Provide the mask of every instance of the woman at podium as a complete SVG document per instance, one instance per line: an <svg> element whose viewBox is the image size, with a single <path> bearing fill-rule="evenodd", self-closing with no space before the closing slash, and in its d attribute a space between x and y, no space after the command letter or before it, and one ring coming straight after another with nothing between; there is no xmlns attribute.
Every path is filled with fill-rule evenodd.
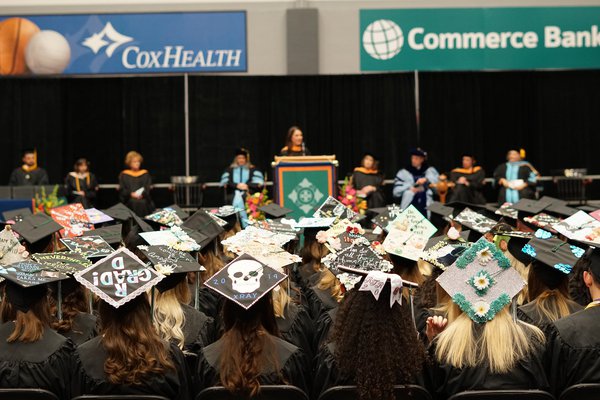
<svg viewBox="0 0 600 400"><path fill-rule="evenodd" d="M310 151L305 145L303 137L303 133L300 128L296 126L292 126L288 131L286 138L285 148L284 146L281 150L279 155L284 156L304 156L311 155Z"/></svg>

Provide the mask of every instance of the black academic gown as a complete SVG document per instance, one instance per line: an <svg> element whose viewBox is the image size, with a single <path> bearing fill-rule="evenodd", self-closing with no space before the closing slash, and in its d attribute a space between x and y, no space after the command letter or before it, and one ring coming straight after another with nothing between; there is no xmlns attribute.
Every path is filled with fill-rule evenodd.
<svg viewBox="0 0 600 400"><path fill-rule="evenodd" d="M336 318L337 312L339 308L333 308L325 313L316 321L315 326L315 330L314 347L317 355L321 349L327 342L329 338L330 333L334 325Z"/></svg>
<svg viewBox="0 0 600 400"><path fill-rule="evenodd" d="M213 318L207 316L203 313L186 304L182 304L185 320L183 327L184 338L184 350L197 354L201 348L214 342L214 322Z"/></svg>
<svg viewBox="0 0 600 400"><path fill-rule="evenodd" d="M43 169L39 167L32 171L27 172L21 167L20 167L13 170L10 176L9 181L9 186L28 186L49 185L49 180L47 172Z"/></svg>
<svg viewBox="0 0 600 400"><path fill-rule="evenodd" d="M143 217L153 212L155 207L150 195L152 182L150 174L147 172L139 176L133 176L123 172L119 176L119 198L121 202L134 211L136 215ZM144 189L141 199L133 199L130 194L143 187Z"/></svg>
<svg viewBox="0 0 600 400"><path fill-rule="evenodd" d="M73 373L71 397L87 394L98 395L156 395L165 397L172 400L189 400L193 399L189 372L182 352L173 344L163 343L169 347L171 358L175 366L175 370L168 370L164 373L148 379L140 386L113 384L107 381L104 369L104 365L106 358L106 353L101 341L101 337L97 337L78 347L74 355L74 369L68 372Z"/></svg>
<svg viewBox="0 0 600 400"><path fill-rule="evenodd" d="M80 313L73 319L72 327L70 331L62 333L65 337L70 339L77 345L82 344L92 339L97 336L97 316L87 313Z"/></svg>
<svg viewBox="0 0 600 400"><path fill-rule="evenodd" d="M315 360L316 371L315 373L313 385L313 390L311 398L316 399L326 390L335 386L356 385L355 377L351 376L347 376L341 373L338 368L337 363L334 357L335 351L335 343L330 343L322 347ZM415 384L423 386L423 378L420 376L412 382L396 382L397 385L410 384Z"/></svg>
<svg viewBox="0 0 600 400"><path fill-rule="evenodd" d="M549 384L544 369L543 356L545 351L543 344L536 345L532 354L516 364L511 371L501 374L491 374L485 362L478 366L460 369L447 364L441 364L436 361L435 354L435 340L429 348L431 358L434 362L430 368L427 386L434 399L445 399L457 393L468 390L501 390L510 389L521 390L536 389L549 391Z"/></svg>
<svg viewBox="0 0 600 400"><path fill-rule="evenodd" d="M57 395L59 399L70 399L69 388L73 371L72 363L72 356L75 346L70 340L50 329L46 329L41 339L33 343L25 343L19 342L7 343L7 338L12 334L15 324L11 322L0 325L0 388L35 388L47 390Z"/></svg>
<svg viewBox="0 0 600 400"><path fill-rule="evenodd" d="M89 178L80 178L71 174L67 175L65 182L66 193L70 203L80 202L85 208L90 208L94 206L94 203L97 196L98 184L95 174L89 173ZM84 192L83 196L76 194L78 187L77 183L79 183L79 190Z"/></svg>
<svg viewBox="0 0 600 400"><path fill-rule="evenodd" d="M352 175L352 184L355 189L360 190L369 185L376 187L378 189L370 193L367 197L367 207L370 209L384 207L387 203L383 189L383 184L384 178L382 175L375 173L368 173L355 169Z"/></svg>
<svg viewBox="0 0 600 400"><path fill-rule="evenodd" d="M277 325L281 336L283 339L301 349L307 357L308 359L312 359L314 353L313 344L313 325L309 313L301 306L294 303L289 303L284 312L284 318L280 317L276 318Z"/></svg>
<svg viewBox="0 0 600 400"><path fill-rule="evenodd" d="M539 311L539 307L537 301L533 301L518 307L517 314L518 319L520 320L536 326L542 330L547 337L551 332L552 328L551 327L553 322L548 319ZM568 302L568 306L570 314L580 311L584 308L580 305L570 300Z"/></svg>
<svg viewBox="0 0 600 400"><path fill-rule="evenodd" d="M470 185L458 184L453 188L451 190L448 198L448 202L452 202L456 201L474 204L485 204L486 200L482 192L484 186L485 172L481 167L476 167L469 169L457 168L451 171L449 179L451 182L456 183L460 177L465 177Z"/></svg>
<svg viewBox="0 0 600 400"><path fill-rule="evenodd" d="M310 277L314 276L318 272L313 269L314 262L310 262L305 264L300 265L297 269L297 282L301 289L305 290L309 288L308 284Z"/></svg>
<svg viewBox="0 0 600 400"><path fill-rule="evenodd" d="M527 186L519 192L519 199L533 199L535 196L535 185L532 185L528 180L531 172L532 172L531 168L527 165L520 165L518 172L518 179L522 179L526 184L527 182ZM506 201L506 187L499 184L500 179L506 179L507 165L505 162L497 167L495 171L493 176L496 184L499 188L498 199L498 204L503 205Z"/></svg>
<svg viewBox="0 0 600 400"><path fill-rule="evenodd" d="M277 369L273 364L266 365L261 374L259 380L262 385L275 385L286 384L295 386L308 393L309 385L310 363L302 351L297 347L277 337L271 336L275 344L275 353L277 357ZM222 339L204 348L199 356L198 373L198 384L200 389L221 385L219 375L220 358L222 353L228 349L223 349Z"/></svg>
<svg viewBox="0 0 600 400"><path fill-rule="evenodd" d="M315 284L311 289L307 291L307 297L309 304L310 314L313 320L317 322L321 315L332 309L337 308L339 304L330 294L329 290L324 290L320 289Z"/></svg>
<svg viewBox="0 0 600 400"><path fill-rule="evenodd" d="M547 339L547 358L546 362L548 377L552 385L552 392L557 396L564 390L573 385L581 383L600 383L600 336L597 329L600 325L600 307L593 307L578 312L555 322L553 326L553 332Z"/></svg>

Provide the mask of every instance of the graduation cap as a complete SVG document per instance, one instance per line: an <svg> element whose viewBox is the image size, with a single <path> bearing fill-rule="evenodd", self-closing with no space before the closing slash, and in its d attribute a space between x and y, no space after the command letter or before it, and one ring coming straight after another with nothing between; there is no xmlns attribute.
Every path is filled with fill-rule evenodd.
<svg viewBox="0 0 600 400"><path fill-rule="evenodd" d="M177 250L167 246L160 245L158 246L137 246L153 265L154 269L166 277L155 286L162 293L177 286L187 275L188 272L198 272L207 270L196 261L189 253Z"/></svg>
<svg viewBox="0 0 600 400"><path fill-rule="evenodd" d="M522 249L522 251L538 261L559 271L565 274L569 274L575 264L585 253L584 249L574 245L572 245L557 238L546 231L538 230L535 235Z"/></svg>
<svg viewBox="0 0 600 400"><path fill-rule="evenodd" d="M212 241L218 237L224 230L223 226L218 223L210 214L202 210L198 210L182 224L182 228L186 228L192 231L188 233L200 246L204 248Z"/></svg>
<svg viewBox="0 0 600 400"><path fill-rule="evenodd" d="M306 229L318 229L329 228L335 222L336 218L334 217L306 217L308 218L303 218L298 221L295 226L297 227L304 228L306 233Z"/></svg>
<svg viewBox="0 0 600 400"><path fill-rule="evenodd" d="M2 214L4 221L9 222L14 222L14 223L22 221L24 217L26 217L32 215L31 209L29 208L20 208L14 210L4 211Z"/></svg>
<svg viewBox="0 0 600 400"><path fill-rule="evenodd" d="M143 294L149 289L162 280L164 276L148 266L124 246L108 256L103 258L84 270L79 272L74 275L75 279L91 291L113 307L118 308L124 304Z"/></svg>
<svg viewBox="0 0 600 400"><path fill-rule="evenodd" d="M521 220L528 226L534 229L541 228L549 231L553 233L557 233L553 226L561 221L558 217L553 216L546 213L539 213L539 214L532 216L525 217Z"/></svg>
<svg viewBox="0 0 600 400"><path fill-rule="evenodd" d="M297 239L300 233L302 233L302 229L298 228L294 228L291 224L286 223L281 220L277 221L271 221L265 220L263 221L255 221L255 226L259 228L286 235L293 236Z"/></svg>
<svg viewBox="0 0 600 400"><path fill-rule="evenodd" d="M6 278L5 294L7 299L16 309L25 313L38 301L47 295L47 288L46 284L57 281L67 279L67 276L55 271L47 271L43 270L40 264L30 260L25 260L6 266L0 266L0 277Z"/></svg>
<svg viewBox="0 0 600 400"><path fill-rule="evenodd" d="M438 215L442 217L450 217L452 214L454 210L455 209L451 207L443 204L439 202L433 202L426 208L433 214L434 214Z"/></svg>
<svg viewBox="0 0 600 400"><path fill-rule="evenodd" d="M402 212L402 210L399 205L392 204L380 209L369 209L378 213L373 219L372 217L372 222L376 225L385 230L389 222L397 218Z"/></svg>
<svg viewBox="0 0 600 400"><path fill-rule="evenodd" d="M62 237L72 237L81 235L84 231L94 230L94 224L90 220L81 203L74 203L63 206L52 208L50 211L51 217L64 228L60 231Z"/></svg>
<svg viewBox="0 0 600 400"><path fill-rule="evenodd" d="M110 222L114 220L114 218L95 208L88 208L90 209L85 209L85 213L86 213L90 222L95 225L107 222Z"/></svg>
<svg viewBox="0 0 600 400"><path fill-rule="evenodd" d="M596 247L600 246L600 221L581 210L562 221L561 221L551 226L558 232L562 234L566 237L575 241Z"/></svg>
<svg viewBox="0 0 600 400"><path fill-rule="evenodd" d="M201 209L204 211L223 219L235 216L242 210L231 205L224 205L226 206L214 207L205 207Z"/></svg>
<svg viewBox="0 0 600 400"><path fill-rule="evenodd" d="M122 203L118 203L102 211L105 213L105 214L115 219L120 221L125 222L129 221L133 216L134 212Z"/></svg>
<svg viewBox="0 0 600 400"><path fill-rule="evenodd" d="M501 215L500 216L516 220L518 219L518 212L515 208L514 210L512 203L506 203L503 204L498 208L492 211L497 215ZM491 211L493 210L489 208L487 208Z"/></svg>
<svg viewBox="0 0 600 400"><path fill-rule="evenodd" d="M37 253L32 255L32 258L42 266L44 270L49 270L71 275L88 267L92 264L83 254L73 251L67 252L43 253Z"/></svg>
<svg viewBox="0 0 600 400"><path fill-rule="evenodd" d="M453 265L440 275L436 280L440 285L451 297L455 304L476 323L484 323L491 320L506 306L511 303L512 299L521 291L525 284L518 272L511 266L510 262L498 248L484 238L480 238L477 242L461 254Z"/></svg>
<svg viewBox="0 0 600 400"><path fill-rule="evenodd" d="M329 196L318 208L313 215L313 217L320 217L325 218L332 217L342 219L348 219L352 221L356 219L360 215L347 207L338 200L331 196Z"/></svg>
<svg viewBox="0 0 600 400"><path fill-rule="evenodd" d="M521 217L521 214L528 215L534 215L539 213L546 209L546 208L552 204L552 201L547 198L543 201L541 200L527 199L523 198L525 199L520 199L517 203L513 204L512 208L518 211Z"/></svg>
<svg viewBox="0 0 600 400"><path fill-rule="evenodd" d="M499 248L500 244L498 241L502 240L506 241L506 248L508 252L520 262L528 266L531 262L531 257L522 251L523 246L533 237L533 233L516 230L509 227L511 229L506 229L498 226L491 230L495 237L496 244Z"/></svg>
<svg viewBox="0 0 600 400"><path fill-rule="evenodd" d="M204 282L204 285L237 304L246 310L253 306L257 301L266 295L280 283L287 278L286 274L277 271L253 257L247 254L242 254L224 267L220 271Z"/></svg>
<svg viewBox="0 0 600 400"><path fill-rule="evenodd" d="M112 245L121 243L122 239L122 232L123 224L118 224L114 225L111 225L98 228L92 231L83 232L82 236L99 236L103 239L109 244Z"/></svg>
<svg viewBox="0 0 600 400"><path fill-rule="evenodd" d="M599 214L600 212L600 211L599 207L595 206L585 205L581 205L583 206L578 206L577 209L580 210L590 213L590 215L597 214ZM600 218L596 217L596 219L600 219Z"/></svg>
<svg viewBox="0 0 600 400"><path fill-rule="evenodd" d="M169 206L164 209L169 209L174 211L179 218L183 221L185 221L190 216L188 212L184 211L182 208L175 204L173 204Z"/></svg>
<svg viewBox="0 0 600 400"><path fill-rule="evenodd" d="M7 225L0 232L0 265L6 265L26 259L29 255L24 246L23 247L9 225Z"/></svg>
<svg viewBox="0 0 600 400"><path fill-rule="evenodd" d="M84 236L69 238L61 238L60 240L69 250L81 253L84 257L89 258L105 257L113 252L113 248L100 236L94 235Z"/></svg>
<svg viewBox="0 0 600 400"><path fill-rule="evenodd" d="M192 251L199 251L201 248L200 244L191 237L184 228L174 226L167 230L144 232L140 233L140 236L150 245L165 245L178 250L191 252Z"/></svg>
<svg viewBox="0 0 600 400"><path fill-rule="evenodd" d="M175 226L180 226L183 222L183 221L175 210L169 207L165 207L164 209L157 210L150 214L145 216L144 219L159 225L170 227Z"/></svg>
<svg viewBox="0 0 600 400"><path fill-rule="evenodd" d="M419 259L429 239L437 230L435 226L412 205L411 205L399 215L396 219L389 223L387 228L389 232L383 243L383 247L385 251L391 254L415 261Z"/></svg>
<svg viewBox="0 0 600 400"><path fill-rule="evenodd" d="M458 232L455 228L450 228L449 234L437 236L430 239L427 244L421 258L425 261L442 270L444 270L455 262L458 257L472 244L468 242L469 231Z"/></svg>
<svg viewBox="0 0 600 400"><path fill-rule="evenodd" d="M460 201L453 201L445 204L446 207L450 207L454 210L452 214L455 217L460 214L463 210L468 209L474 210L485 215L492 213L485 204L479 204L471 203Z"/></svg>
<svg viewBox="0 0 600 400"><path fill-rule="evenodd" d="M41 213L37 213L24 217L22 221L14 224L11 228L25 239L29 243L34 243L63 229L61 225L56 222L48 215Z"/></svg>
<svg viewBox="0 0 600 400"><path fill-rule="evenodd" d="M484 234L490 231L497 223L494 219L490 218L483 214L468 207L466 207L453 219L457 222L464 226L481 234Z"/></svg>
<svg viewBox="0 0 600 400"><path fill-rule="evenodd" d="M549 206L544 210L548 213L556 216L560 218L566 218L578 212L578 210L569 206L565 204L553 204Z"/></svg>
<svg viewBox="0 0 600 400"><path fill-rule="evenodd" d="M288 208L282 207L275 203L270 203L270 204L260 207L257 209L265 213L266 216L272 219L282 218L294 211Z"/></svg>

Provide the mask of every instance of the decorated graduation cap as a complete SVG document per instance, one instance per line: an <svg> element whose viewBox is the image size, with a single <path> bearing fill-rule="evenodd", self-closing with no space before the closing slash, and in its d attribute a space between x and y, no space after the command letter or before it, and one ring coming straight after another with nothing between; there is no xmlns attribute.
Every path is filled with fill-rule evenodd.
<svg viewBox="0 0 600 400"><path fill-rule="evenodd" d="M32 255L32 258L41 265L44 270L56 271L67 275L71 275L88 267L92 264L82 253L73 251L67 252L43 253L37 253Z"/></svg>
<svg viewBox="0 0 600 400"><path fill-rule="evenodd" d="M169 229L157 231L140 233L140 236L150 245L165 245L181 251L199 251L201 247L185 230L176 226L174 226Z"/></svg>
<svg viewBox="0 0 600 400"><path fill-rule="evenodd" d="M518 212L515 208L514 210L512 203L507 202L503 204L498 208L494 210L493 210L496 215L514 220L518 220Z"/></svg>
<svg viewBox="0 0 600 400"><path fill-rule="evenodd" d="M165 207L150 214L145 216L144 219L159 225L170 227L175 226L180 226L183 222L176 210L170 207Z"/></svg>
<svg viewBox="0 0 600 400"><path fill-rule="evenodd" d="M11 228L29 243L34 243L59 231L64 228L56 222L48 215L41 213L37 213L24 217L22 221L14 224Z"/></svg>
<svg viewBox="0 0 600 400"><path fill-rule="evenodd" d="M85 213L86 213L90 222L95 225L104 223L114 221L114 218L103 212L95 208L88 208L90 209L85 209Z"/></svg>
<svg viewBox="0 0 600 400"><path fill-rule="evenodd" d="M469 231L458 232L455 228L450 228L447 234L438 236L430 239L427 243L426 248L421 258L425 261L444 271L457 260L458 257L471 245L468 240Z"/></svg>
<svg viewBox="0 0 600 400"><path fill-rule="evenodd" d="M293 210L281 206L275 203L271 203L264 206L259 207L258 210L264 212L267 217L273 219L281 218L293 212Z"/></svg>
<svg viewBox="0 0 600 400"><path fill-rule="evenodd" d="M448 225L452 215L454 209L443 204L439 202L432 202L427 208L430 213L430 221L437 227L441 229Z"/></svg>
<svg viewBox="0 0 600 400"><path fill-rule="evenodd" d="M38 301L42 298L47 295L47 284L58 281L67 279L67 276L55 271L49 271L43 270L40 264L31 260L25 260L6 266L0 266L0 276L6 280L5 293L8 301L19 311L26 312Z"/></svg>
<svg viewBox="0 0 600 400"><path fill-rule="evenodd" d="M91 231L83 232L82 236L98 236L105 240L108 244L113 245L121 243L123 237L122 232L123 224L117 224L115 225L104 226Z"/></svg>
<svg viewBox="0 0 600 400"><path fill-rule="evenodd" d="M182 228L187 228L202 235L203 238L193 234L189 233L201 247L206 247L209 243L220 235L224 230L223 225L219 224L214 218L220 218L212 215L202 210L198 210L182 224Z"/></svg>
<svg viewBox="0 0 600 400"><path fill-rule="evenodd" d="M483 214L480 209L476 211L466 206L462 211L455 216L454 220L464 226L468 228L481 234L484 234L488 232L496 225L497 221Z"/></svg>
<svg viewBox="0 0 600 400"><path fill-rule="evenodd" d="M60 238L61 241L69 250L81 253L85 258L92 258L105 257L113 252L113 248L100 236L94 235L84 236L69 238Z"/></svg>
<svg viewBox="0 0 600 400"><path fill-rule="evenodd" d="M173 288L185 278L188 272L198 272L207 270L197 262L197 260L188 253L174 249L168 246L160 245L156 246L137 246L152 264L155 270L164 275L166 277L155 286L161 293Z"/></svg>
<svg viewBox="0 0 600 400"><path fill-rule="evenodd" d="M332 217L342 219L348 219L352 221L358 219L359 214L355 212L333 197L329 196L318 208L313 215L313 217L321 217L325 218Z"/></svg>
<svg viewBox="0 0 600 400"><path fill-rule="evenodd" d="M411 205L398 216L398 217L388 224L388 235L383 243L383 247L388 253L415 261L419 259L429 239L437 230L435 226L412 205Z"/></svg>
<svg viewBox="0 0 600 400"><path fill-rule="evenodd" d="M499 224L491 231L494 236L494 241L497 247L504 251L502 242L504 242L506 247L505 249L515 258L520 262L526 265L531 264L531 257L522 251L523 246L533 237L533 232L526 232L517 230L505 224Z"/></svg>
<svg viewBox="0 0 600 400"><path fill-rule="evenodd" d="M25 217L32 215L31 209L29 208L19 208L19 209L4 211L2 214L4 221L14 223L22 221Z"/></svg>
<svg viewBox="0 0 600 400"><path fill-rule="evenodd" d="M524 199L520 199L517 203L513 204L512 208L518 211L521 218L525 215L534 215L540 213L553 203L547 198L544 200Z"/></svg>
<svg viewBox="0 0 600 400"><path fill-rule="evenodd" d="M118 308L124 304L143 294L150 288L162 280L165 277L151 268L130 251L123 247L108 256L103 258L84 270L79 272L74 275L75 279L91 291L113 307Z"/></svg>
<svg viewBox="0 0 600 400"><path fill-rule="evenodd" d="M243 308L248 309L254 305L258 300L266 295L280 283L287 278L287 274L277 271L253 257L247 254L242 254L231 262L210 278L204 282L204 285L237 304Z"/></svg>
<svg viewBox="0 0 600 400"><path fill-rule="evenodd" d="M585 251L581 248L558 239L549 232L540 229L536 231L535 235L522 249L522 251L538 261L559 271L565 274L569 274L572 270L576 262L584 255Z"/></svg>
<svg viewBox="0 0 600 400"><path fill-rule="evenodd" d="M496 246L483 238L481 238L461 255L454 264L438 277L437 281L459 307L465 313L476 323L484 323L493 319L495 315L511 302L513 297L517 295L525 285L518 272L511 267L510 262Z"/></svg>
<svg viewBox="0 0 600 400"><path fill-rule="evenodd" d="M364 241L368 244L368 240L364 237L365 231L359 224L352 223L347 220L343 220L331 227L326 231L322 231L318 232L316 238L319 243L325 244L332 254L351 246L355 241L360 240Z"/></svg>
<svg viewBox="0 0 600 400"><path fill-rule="evenodd" d="M381 209L377 216L372 219L373 223L378 226L382 229L386 230L387 226L388 226L389 222L397 218L402 212L402 210L399 205L392 204Z"/></svg>
<svg viewBox="0 0 600 400"><path fill-rule="evenodd" d="M225 230L231 230L235 226L239 219L239 214L242 210L238 208L231 205L225 205L220 207L202 208L202 210L217 217L226 222L226 225L222 225Z"/></svg>
<svg viewBox="0 0 600 400"><path fill-rule="evenodd" d="M64 228L60 232L62 237L72 237L81 235L84 231L94 230L94 224L90 222L88 215L83 207L82 203L74 203L63 206L52 208L50 212L51 217Z"/></svg>
<svg viewBox="0 0 600 400"><path fill-rule="evenodd" d="M557 217L543 212L532 216L527 216L521 219L525 224L525 225L535 230L539 228L549 231L553 233L558 233L552 226L562 221Z"/></svg>
<svg viewBox="0 0 600 400"><path fill-rule="evenodd" d="M0 232L0 265L8 265L28 258L29 254L24 247L19 241L14 232L12 231L11 227L7 225Z"/></svg>
<svg viewBox="0 0 600 400"><path fill-rule="evenodd" d="M552 227L558 232L570 239L578 242L597 247L600 247L600 221L585 212L580 210L568 218L553 225Z"/></svg>

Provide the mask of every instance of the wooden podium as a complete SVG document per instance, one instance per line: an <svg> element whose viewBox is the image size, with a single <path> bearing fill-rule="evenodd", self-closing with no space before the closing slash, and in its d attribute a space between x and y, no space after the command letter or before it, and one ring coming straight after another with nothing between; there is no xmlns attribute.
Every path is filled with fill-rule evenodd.
<svg viewBox="0 0 600 400"><path fill-rule="evenodd" d="M293 213L289 214L288 218L310 217L328 196L336 196L337 188L337 168L338 164L335 155L324 155L322 156L302 156L298 157L286 156L282 157L276 156L272 164L274 181L274 200L279 205L293 210Z"/></svg>

